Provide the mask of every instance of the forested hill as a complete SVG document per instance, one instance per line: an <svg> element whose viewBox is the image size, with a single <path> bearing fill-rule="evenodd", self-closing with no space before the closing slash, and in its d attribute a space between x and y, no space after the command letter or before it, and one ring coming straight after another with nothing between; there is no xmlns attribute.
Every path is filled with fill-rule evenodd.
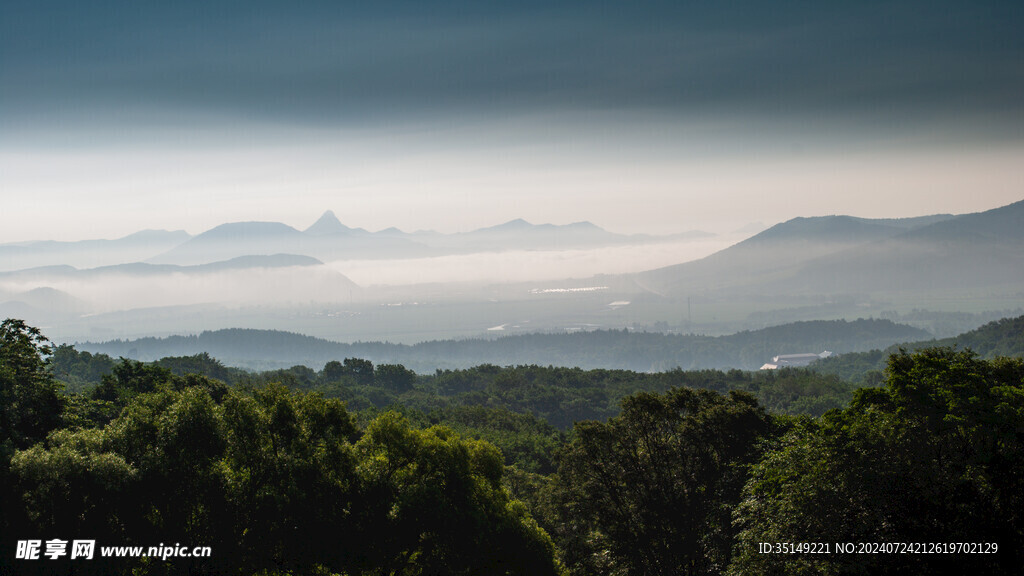
<svg viewBox="0 0 1024 576"><path fill-rule="evenodd" d="M1014 318L1007 318L989 323L979 328L956 337L926 342L918 342L909 347L914 350L926 347L943 346L969 348L983 357L989 359L998 356L1024 356L1024 315Z"/></svg>
<svg viewBox="0 0 1024 576"><path fill-rule="evenodd" d="M860 319L855 321L820 321L800 322L718 337L637 332L621 330L509 336L493 339L429 341L411 346L378 342L345 344L288 332L246 329L230 329L204 332L199 335L75 344L78 350L148 361L170 356L188 356L205 352L228 365L261 370L303 365L319 370L327 361L350 357L364 358L377 363L397 363L421 373L431 373L438 369L466 368L482 364L507 365L539 365L656 371L678 368L686 369L727 368L756 369L775 355L810 352L854 352L886 347L893 343L922 339L930 335L925 331L886 320Z"/></svg>
<svg viewBox="0 0 1024 576"><path fill-rule="evenodd" d="M892 345L883 349L845 354L816 362L813 366L815 370L826 373L837 374L847 379L860 380L866 373L884 369L889 355L896 352L901 348L910 351L914 351L937 346L971 350L984 359L990 359L1001 356L1010 357L1024 357L1024 316L993 321L978 328L950 338L913 341Z"/></svg>

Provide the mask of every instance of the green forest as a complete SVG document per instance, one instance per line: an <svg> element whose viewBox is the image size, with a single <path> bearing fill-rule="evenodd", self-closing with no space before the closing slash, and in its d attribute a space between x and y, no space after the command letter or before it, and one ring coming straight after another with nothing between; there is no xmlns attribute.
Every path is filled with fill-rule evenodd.
<svg viewBox="0 0 1024 576"><path fill-rule="evenodd" d="M9 318L0 327L0 574L524 575L881 574L963 573L1016 574L1024 561L1024 369L1020 318L991 324L971 350L961 341L875 352L814 368L770 371L672 370L648 373L620 370L491 365L418 374L402 365L339 357L317 370L304 366L255 373L229 367L206 353L145 363L53 345L38 329ZM209 555L115 554L133 547L178 551L208 548ZM93 559L70 558L74 540L96 541Z"/></svg>
<svg viewBox="0 0 1024 576"><path fill-rule="evenodd" d="M678 367L688 370L735 368L755 370L778 354L828 351L843 353L883 348L895 342L917 341L931 336L929 332L885 319L858 319L853 321L837 320L799 321L721 336L651 332L621 329L503 335L499 337L425 341L412 345L377 342L341 343L289 332L236 328L201 332L197 335L156 337L81 344L81 350L143 360L156 360L169 356L188 356L205 351L233 365L255 370L285 368L297 364L317 368L334 359L349 357L369 359L379 363L401 364L418 372L431 372L437 368L450 369L468 368L487 363L501 365L537 364L602 369L618 368L642 372L667 370Z"/></svg>

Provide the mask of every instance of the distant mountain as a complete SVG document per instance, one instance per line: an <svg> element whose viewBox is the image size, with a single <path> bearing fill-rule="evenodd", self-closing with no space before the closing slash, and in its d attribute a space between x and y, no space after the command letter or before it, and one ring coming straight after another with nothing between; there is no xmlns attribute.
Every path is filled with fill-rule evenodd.
<svg viewBox="0 0 1024 576"><path fill-rule="evenodd" d="M795 275L800 265L818 258L900 234L906 231L905 227L845 216L827 216L808 218L797 218L776 225L739 243L700 260L659 269L635 275L638 284L660 294L694 294L708 292L760 290L760 286L767 282Z"/></svg>
<svg viewBox="0 0 1024 576"><path fill-rule="evenodd" d="M636 283L658 294L771 295L907 293L921 291L963 294L966 290L994 290L1012 294L1024 287L1024 238L1022 216L1024 201L982 213L958 216L938 215L919 218L874 220L841 216L797 218L775 226L744 241L701 260L635 275Z"/></svg>
<svg viewBox="0 0 1024 576"><path fill-rule="evenodd" d="M345 226L330 209L303 231L279 222L259 221L225 223L194 236L182 231L144 230L116 240L91 240L75 242L38 241L0 245L0 272L66 264L81 270L136 262L188 266L224 261L243 256L264 256L276 254L293 254L309 256L322 261L410 258L497 251L582 249L611 246L697 239L714 236L705 232L693 231L663 236L639 234L627 235L611 233L589 222L579 222L563 225L533 224L521 219L464 233L446 234L430 231L405 232L393 227L376 232Z"/></svg>
<svg viewBox="0 0 1024 576"><path fill-rule="evenodd" d="M163 275L172 273L189 274L260 268L279 268L297 266L323 266L322 262L312 257L290 254L276 254L264 256L244 256L222 261L198 265L184 266L168 264L154 264L137 262L92 268L80 269L69 266L48 266L8 272L0 272L0 279L15 280L54 278L84 278L114 275L143 276Z"/></svg>
<svg viewBox="0 0 1024 576"><path fill-rule="evenodd" d="M46 287L16 293L0 291L0 318L32 318L40 324L48 324L56 322L68 316L76 316L89 311L90 307L88 303L63 291Z"/></svg>
<svg viewBox="0 0 1024 576"><path fill-rule="evenodd" d="M99 243L106 242L110 242L138 246L161 246L167 244L179 244L187 240L191 237L188 233L183 230L172 231L162 230L147 229L130 234L117 240L109 241L84 241L87 245L91 242Z"/></svg>
<svg viewBox="0 0 1024 576"><path fill-rule="evenodd" d="M828 258L820 258L805 264L798 271L799 290L806 292L894 292L920 294L927 293L1020 293L1024 288L1024 201L984 212L960 216L913 228L904 233L837 253ZM798 289L791 281L767 290Z"/></svg>
<svg viewBox="0 0 1024 576"><path fill-rule="evenodd" d="M302 233L287 225L275 222L239 222L220 225L196 236L184 243L164 253L148 259L147 263L158 264L192 265L227 260L240 256L253 255L265 255L283 253L300 254L304 252L301 240Z"/></svg>
<svg viewBox="0 0 1024 576"><path fill-rule="evenodd" d="M320 266L324 263L315 258L307 256L291 254L275 254L264 256L241 256L224 261L194 266L192 268L198 271L220 271L236 269L267 268L276 268L302 266Z"/></svg>
<svg viewBox="0 0 1024 576"><path fill-rule="evenodd" d="M398 258L411 258L495 251L584 249L597 247L695 239L713 236L707 233L695 231L666 236L614 234L588 222L579 222L565 225L543 224L535 225L520 219L464 233L445 234L429 231L406 233L394 227L375 232L345 226L332 211L327 211L304 232L277 222L245 222L224 224L202 233L165 252L147 259L152 264L194 265L248 255L266 255L278 253L304 254L325 261L348 259L364 260Z"/></svg>
<svg viewBox="0 0 1024 576"><path fill-rule="evenodd" d="M542 227L545 225L537 226L532 224L520 218L518 218L505 223L489 227L481 228L469 233L479 235L483 234L513 232L520 232ZM550 224L546 227L553 227Z"/></svg>
<svg viewBox="0 0 1024 576"><path fill-rule="evenodd" d="M416 239L432 247L457 252L501 251L514 250L549 250L580 249L703 238L714 236L706 232L694 231L666 236L659 236L639 234L627 235L612 233L590 222L584 221L562 225L548 224L534 224L522 219L515 219L499 225L477 229L469 232L453 234L440 234L433 232L420 232L412 234Z"/></svg>
<svg viewBox="0 0 1024 576"><path fill-rule="evenodd" d="M16 270L36 267L58 265L68 265L80 268L90 268L144 260L173 248L189 240L190 235L183 231L145 230L118 239L110 240L87 240L71 242L47 241L28 242L0 245L0 271Z"/></svg>
<svg viewBox="0 0 1024 576"><path fill-rule="evenodd" d="M311 236L345 236L353 234L367 234L367 231L361 228L357 229L350 228L341 223L332 210L328 210L312 225L304 231L304 234Z"/></svg>
<svg viewBox="0 0 1024 576"><path fill-rule="evenodd" d="M544 224L536 225L521 219L516 219L497 226L483 228L459 235L455 235L455 239L466 241L470 245L484 249L500 250L517 249L558 249L575 248L624 243L628 238L618 234L611 233L589 222L580 222L563 225Z"/></svg>
<svg viewBox="0 0 1024 576"><path fill-rule="evenodd" d="M18 293L0 293L0 302L7 304L19 302L37 309L69 312L85 310L87 306L85 302L63 291L47 287L41 287Z"/></svg>
<svg viewBox="0 0 1024 576"><path fill-rule="evenodd" d="M906 235L906 239L914 239L947 242L976 242L983 241L1001 243L1009 241L1024 241L1024 200L1006 206L983 212L968 214L940 220L924 227L915 227L915 231Z"/></svg>
<svg viewBox="0 0 1024 576"><path fill-rule="evenodd" d="M244 222L223 224L196 236L187 242L148 260L151 264L195 265L252 255L269 255L283 253L306 255L324 261L344 259L371 259L426 256L434 253L429 248L408 238L385 235L374 235L363 230L344 227L332 212L328 212L304 232L278 222Z"/></svg>
<svg viewBox="0 0 1024 576"><path fill-rule="evenodd" d="M795 244L807 249L820 244L835 245L855 245L891 237L934 221L933 218L900 220L876 220L837 215L805 218L799 217L765 230L742 244L758 244L764 246L780 245L788 248Z"/></svg>
<svg viewBox="0 0 1024 576"><path fill-rule="evenodd" d="M252 221L223 224L196 236L189 242L193 243L213 240L224 241L232 241L241 240L251 242L257 242L269 239L277 239L282 238L287 239L301 237L301 232L287 225L277 222L264 222Z"/></svg>

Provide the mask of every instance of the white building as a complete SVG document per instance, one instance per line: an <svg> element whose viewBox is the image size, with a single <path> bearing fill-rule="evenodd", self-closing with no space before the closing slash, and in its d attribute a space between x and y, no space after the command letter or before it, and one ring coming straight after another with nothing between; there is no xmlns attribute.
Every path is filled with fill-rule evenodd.
<svg viewBox="0 0 1024 576"><path fill-rule="evenodd" d="M770 362L764 364L760 369L763 370L768 370L786 367L802 367L811 364L813 361L831 356L833 353L829 351L824 351L821 353L808 353L781 355L774 356Z"/></svg>

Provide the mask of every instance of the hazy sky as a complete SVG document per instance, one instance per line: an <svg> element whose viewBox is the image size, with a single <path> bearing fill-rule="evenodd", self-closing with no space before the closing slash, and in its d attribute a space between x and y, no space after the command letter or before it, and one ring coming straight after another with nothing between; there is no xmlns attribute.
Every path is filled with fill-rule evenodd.
<svg viewBox="0 0 1024 576"><path fill-rule="evenodd" d="M275 220L303 229L329 208L348 226L463 231L522 217L535 223L589 220L617 232L725 231L750 223L836 213L880 217L980 211L1024 199L1024 2L868 1L842 3L801 1L541 2L454 1L422 2L263 1L184 2L3 0L0 8L0 241L118 237L143 228L202 230L229 221Z"/></svg>

